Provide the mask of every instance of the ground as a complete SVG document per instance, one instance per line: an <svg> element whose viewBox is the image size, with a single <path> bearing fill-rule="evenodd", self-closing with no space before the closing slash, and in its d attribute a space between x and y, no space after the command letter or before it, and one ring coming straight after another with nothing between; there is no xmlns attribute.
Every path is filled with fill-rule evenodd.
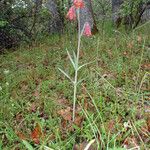
<svg viewBox="0 0 150 150"><path fill-rule="evenodd" d="M31 46L23 45L18 48L14 51L10 51L0 55L0 140L0 149L7 150L44 149L48 148L68 150L72 149L76 150L83 149L91 140L95 139L95 142L92 144L91 149L117 150L118 149L139 147L143 150L150 148L149 142L150 120L149 116L150 86L150 29L147 25L129 33L118 31L113 31L107 27L107 30L100 31L98 34L88 38L83 37L80 56L80 63L93 62L81 69L79 75L79 79L84 79L78 86L78 93L76 113L76 118L74 123L72 123L73 88L69 81L57 68L63 69L72 76L74 72L69 62L66 51L67 50L71 52L76 49L77 45L76 34L67 33L62 36L53 35L45 38L40 41L36 42Z"/></svg>

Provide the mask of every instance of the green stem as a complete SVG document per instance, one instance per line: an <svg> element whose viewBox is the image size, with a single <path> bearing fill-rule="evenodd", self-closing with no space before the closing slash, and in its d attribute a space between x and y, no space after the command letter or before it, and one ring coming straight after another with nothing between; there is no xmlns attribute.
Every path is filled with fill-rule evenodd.
<svg viewBox="0 0 150 150"><path fill-rule="evenodd" d="M76 64L77 66L75 70L74 85L74 89L73 104L73 123L75 119L75 111L76 107L77 93L77 89L78 75L78 67L79 61L80 49L81 39L81 35L80 31L81 33L80 24L80 9L77 9L77 13L78 25L78 40L77 55L77 59Z"/></svg>

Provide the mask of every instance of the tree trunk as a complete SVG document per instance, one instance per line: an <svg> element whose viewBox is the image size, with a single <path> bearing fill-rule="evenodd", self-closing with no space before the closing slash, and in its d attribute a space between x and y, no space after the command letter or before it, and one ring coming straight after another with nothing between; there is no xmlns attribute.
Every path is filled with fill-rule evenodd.
<svg viewBox="0 0 150 150"><path fill-rule="evenodd" d="M149 4L150 5L148 1L144 3L143 2L142 0L138 2L137 9L135 14L133 14L133 8L136 3L133 2L135 1L131 1L127 4L130 6L130 10L129 11L130 13L124 16L121 16L119 13L119 12L121 8L121 6L125 0L112 0L112 14L113 12L112 19L114 24L118 27L119 27L121 23L124 25L125 25L126 30L134 28L143 20L145 20L142 18L146 18L148 21L150 17L150 8Z"/></svg>
<svg viewBox="0 0 150 150"><path fill-rule="evenodd" d="M49 33L53 34L54 33L61 33L63 29L63 22L57 6L56 0L48 0L46 4L46 6L48 9L51 15L51 17L49 23Z"/></svg>
<svg viewBox="0 0 150 150"><path fill-rule="evenodd" d="M93 12L91 0L83 0L84 2L84 6L85 4L84 8L81 8L80 11L80 22L81 26L80 26L82 30L83 28L85 23L88 22L90 24L92 31L92 32L94 35L97 31L98 33L97 25L96 27L96 22L94 18L94 13Z"/></svg>
<svg viewBox="0 0 150 150"><path fill-rule="evenodd" d="M123 0L112 0L112 19L115 24L118 20L119 21L118 19L120 18L119 11L120 11L120 7L123 2Z"/></svg>
<svg viewBox="0 0 150 150"><path fill-rule="evenodd" d="M42 9L42 0L35 0L34 5L33 19L33 23L31 28L30 31L31 35L33 31L34 37L31 38L35 39L36 35L36 28L37 22L38 24L40 10Z"/></svg>

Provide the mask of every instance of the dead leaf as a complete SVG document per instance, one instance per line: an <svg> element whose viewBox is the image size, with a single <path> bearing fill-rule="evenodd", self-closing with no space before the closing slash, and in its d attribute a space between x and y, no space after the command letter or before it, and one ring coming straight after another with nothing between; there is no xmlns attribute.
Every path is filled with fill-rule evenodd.
<svg viewBox="0 0 150 150"><path fill-rule="evenodd" d="M18 132L16 133L18 137L22 140L26 140L27 139L25 135L21 132Z"/></svg>
<svg viewBox="0 0 150 150"><path fill-rule="evenodd" d="M28 85L24 85L21 87L21 91L25 92L28 88Z"/></svg>
<svg viewBox="0 0 150 150"><path fill-rule="evenodd" d="M31 138L34 142L35 144L39 144L40 142L40 138L44 136L43 135L42 131L41 126L37 123L35 128L34 129L31 134Z"/></svg>
<svg viewBox="0 0 150 150"><path fill-rule="evenodd" d="M65 120L61 120L61 126L63 130L65 129L66 130L67 125L67 121Z"/></svg>
<svg viewBox="0 0 150 150"><path fill-rule="evenodd" d="M36 68L36 64L32 62L29 62L27 68L30 69Z"/></svg>
<svg viewBox="0 0 150 150"><path fill-rule="evenodd" d="M79 56L80 54L80 58L83 58L84 56L84 52L85 51L81 50Z"/></svg>
<svg viewBox="0 0 150 150"><path fill-rule="evenodd" d="M58 114L61 115L62 118L67 121L71 121L72 119L72 115L71 108L69 107L65 108L67 109L62 109L58 111Z"/></svg>
<svg viewBox="0 0 150 150"><path fill-rule="evenodd" d="M49 66L49 59L46 57L42 63L44 67L45 65L45 67Z"/></svg>
<svg viewBox="0 0 150 150"><path fill-rule="evenodd" d="M37 109L37 107L35 103L34 102L31 104L30 111L35 113Z"/></svg>
<svg viewBox="0 0 150 150"><path fill-rule="evenodd" d="M141 65L141 69L146 70L150 70L150 63L146 63Z"/></svg>
<svg viewBox="0 0 150 150"><path fill-rule="evenodd" d="M64 106L68 104L68 100L64 98L60 98L57 100L57 104L61 105L61 106L65 105Z"/></svg>
<svg viewBox="0 0 150 150"><path fill-rule="evenodd" d="M132 49L134 45L134 42L132 41L128 43L127 46L129 49Z"/></svg>
<svg viewBox="0 0 150 150"><path fill-rule="evenodd" d="M25 79L24 81L21 81L19 85L19 87L22 93L24 94L27 90L29 88L28 83Z"/></svg>
<svg viewBox="0 0 150 150"><path fill-rule="evenodd" d="M138 44L139 43L141 43L142 42L142 38L139 34L137 37Z"/></svg>
<svg viewBox="0 0 150 150"><path fill-rule="evenodd" d="M82 127L81 126L83 119L83 117L78 115L78 116L75 117L75 119L74 124L78 126L78 127Z"/></svg>
<svg viewBox="0 0 150 150"><path fill-rule="evenodd" d="M15 117L16 121L20 123L23 119L23 116L21 112L17 113Z"/></svg>
<svg viewBox="0 0 150 150"><path fill-rule="evenodd" d="M128 57L129 56L129 52L128 51L124 51L123 54L124 57Z"/></svg>
<svg viewBox="0 0 150 150"><path fill-rule="evenodd" d="M40 92L38 92L40 91L36 89L36 90L33 94L33 96L37 99L39 99Z"/></svg>
<svg viewBox="0 0 150 150"><path fill-rule="evenodd" d="M115 121L114 120L110 120L108 123L107 127L108 129L108 131L113 132L113 131L115 128Z"/></svg>
<svg viewBox="0 0 150 150"><path fill-rule="evenodd" d="M134 147L138 147L138 144L136 143L138 143L136 138L133 136L131 137L127 137L124 141L123 143L124 147L124 148L129 149Z"/></svg>

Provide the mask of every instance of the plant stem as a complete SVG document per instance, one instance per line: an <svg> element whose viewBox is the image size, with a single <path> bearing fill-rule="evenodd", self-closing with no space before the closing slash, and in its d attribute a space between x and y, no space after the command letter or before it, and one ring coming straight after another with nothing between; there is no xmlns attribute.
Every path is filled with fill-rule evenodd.
<svg viewBox="0 0 150 150"><path fill-rule="evenodd" d="M73 104L73 123L75 119L75 113L76 101L77 97L76 99L77 95L77 86L74 82L74 91ZM76 78L77 74L78 73L75 73L75 80L78 78ZM75 82L76 82L76 81L75 81Z"/></svg>
<svg viewBox="0 0 150 150"><path fill-rule="evenodd" d="M77 12L78 26L78 43L77 52L77 56L76 65L77 65L75 70L74 85L74 90L73 105L73 123L75 119L75 111L76 107L77 93L77 89L78 75L78 67L79 61L80 49L81 39L81 35L80 31L81 33L80 24L80 10L78 7Z"/></svg>

